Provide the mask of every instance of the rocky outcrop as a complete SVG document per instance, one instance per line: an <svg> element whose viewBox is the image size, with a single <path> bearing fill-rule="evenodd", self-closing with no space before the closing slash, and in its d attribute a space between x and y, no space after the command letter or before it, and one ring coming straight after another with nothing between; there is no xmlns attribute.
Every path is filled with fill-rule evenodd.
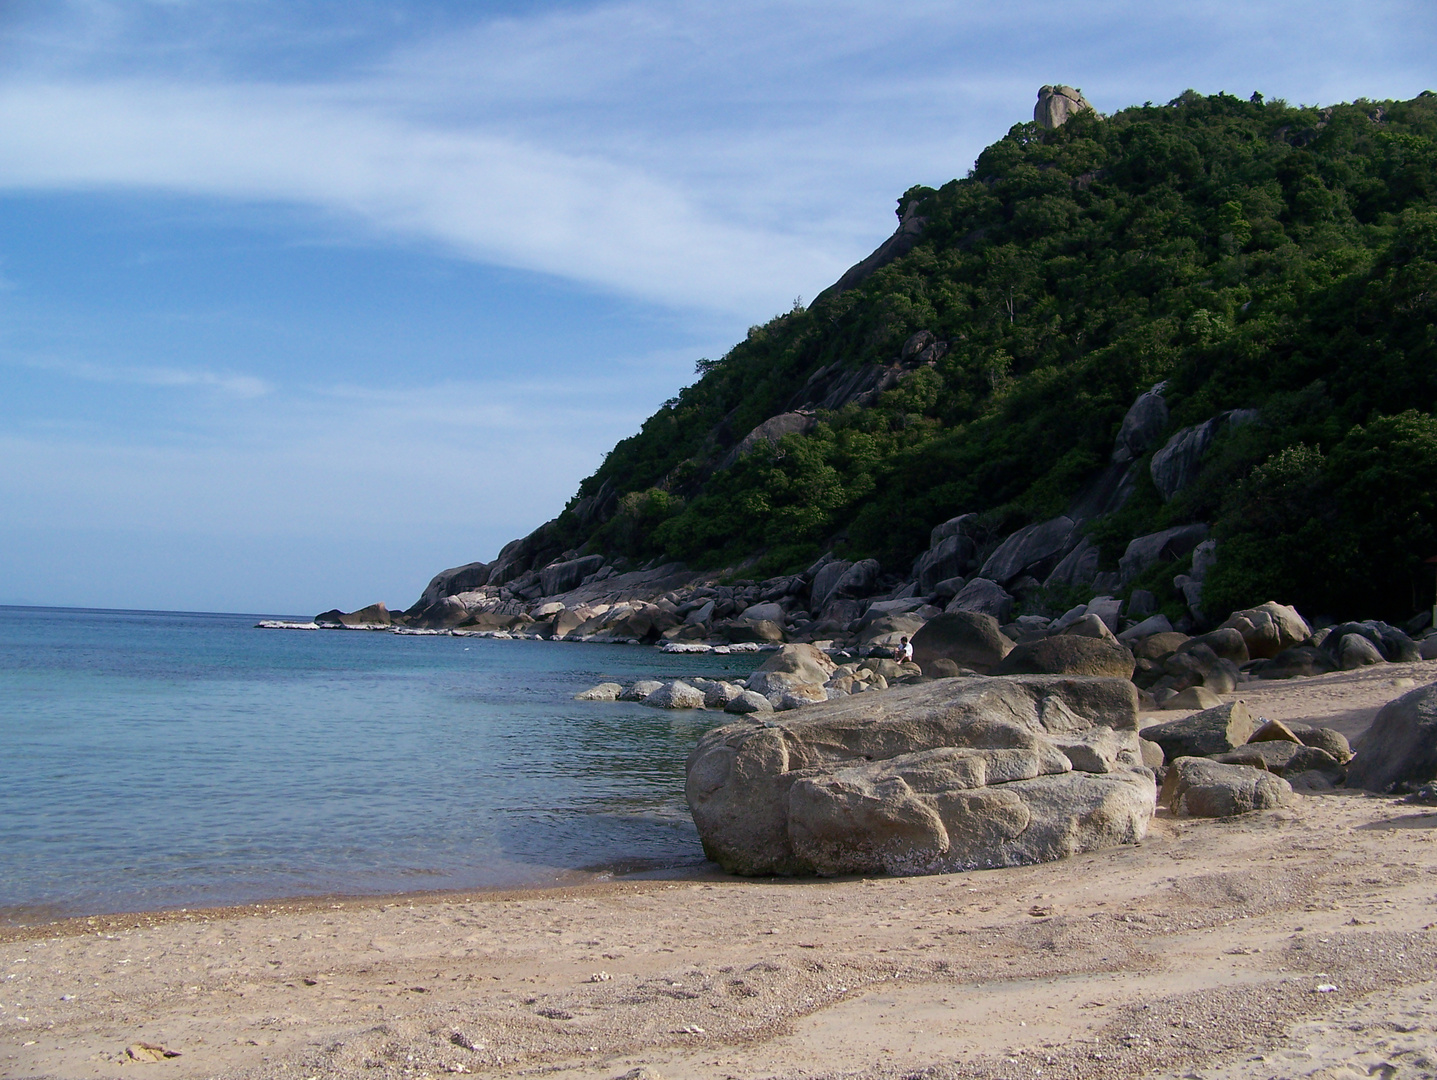
<svg viewBox="0 0 1437 1080"><path fill-rule="evenodd" d="M1348 766L1347 786L1382 792L1401 792L1415 789L1437 779L1437 683L1415 689L1390 702L1379 711L1370 728L1360 739L1354 756Z"/></svg>
<svg viewBox="0 0 1437 1080"><path fill-rule="evenodd" d="M1168 441L1150 460L1150 474L1165 503L1197 479L1203 457L1224 424L1233 427L1255 422L1258 418L1257 410L1244 409L1228 411L1201 424L1179 430Z"/></svg>
<svg viewBox="0 0 1437 1080"><path fill-rule="evenodd" d="M1082 112L1095 112L1092 106L1084 97L1081 90L1066 85L1045 85L1038 91L1038 99L1034 109L1034 120L1044 129L1054 129L1061 126L1072 116Z"/></svg>
<svg viewBox="0 0 1437 1080"><path fill-rule="evenodd" d="M790 434L804 434L811 430L816 422L812 413L795 411L779 414L764 421L747 434L733 447L719 465L719 469L728 468L755 449L761 442L776 447L781 438Z"/></svg>
<svg viewBox="0 0 1437 1080"><path fill-rule="evenodd" d="M1167 383L1162 381L1137 399L1125 415L1116 438L1111 460L1117 463L1126 463L1139 458L1154 445L1169 421L1169 409L1164 396Z"/></svg>
<svg viewBox="0 0 1437 1080"><path fill-rule="evenodd" d="M729 725L706 733L688 759L686 794L707 855L732 873L744 874L930 873L1035 863L1143 838L1156 794L1152 774L1141 766L1136 731L1136 697L1131 684L1120 680L1019 677L1004 679L945 679L875 695L848 696L797 711L782 723ZM1077 771L1075 760L1103 765L1105 772Z"/></svg>
<svg viewBox="0 0 1437 1080"><path fill-rule="evenodd" d="M899 211L900 223L895 233L866 258L846 271L835 284L826 289L815 298L813 306L817 306L824 300L836 298L844 292L856 287L878 270L906 254L919 242L929 220L917 214L918 200L911 200Z"/></svg>

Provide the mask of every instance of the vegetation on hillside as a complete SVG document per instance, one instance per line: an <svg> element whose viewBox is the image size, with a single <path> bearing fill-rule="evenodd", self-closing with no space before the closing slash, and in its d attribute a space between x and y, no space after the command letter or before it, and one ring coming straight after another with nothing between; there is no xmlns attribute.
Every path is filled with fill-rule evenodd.
<svg viewBox="0 0 1437 1080"><path fill-rule="evenodd" d="M1089 527L1112 566L1131 536L1194 520L1213 523L1221 554L1204 594L1212 611L1275 598L1333 616L1403 616L1432 601L1432 575L1420 562L1437 551L1437 96L1316 108L1187 92L1168 104L1073 118L1056 131L1021 123L983 153L966 179L906 192L898 204L928 220L918 245L856 286L758 325L720 361L700 361L699 377L613 450L575 499L607 489L621 495L612 518L581 527L572 504L556 525L570 545L646 559L658 556L714 567L761 555L762 572L799 568L831 546L847 558L870 556L901 572L926 545L931 526L961 512L980 512L994 536L1059 513L1108 458L1120 420L1137 395L1166 379L1172 431L1234 408L1260 408L1261 422L1225 431L1210 448L1199 480L1168 503L1146 482L1122 511ZM785 406L820 367L893 362L906 338L930 330L949 347L871 405L822 414L812 431L760 447L728 469L715 468L730 445Z"/></svg>

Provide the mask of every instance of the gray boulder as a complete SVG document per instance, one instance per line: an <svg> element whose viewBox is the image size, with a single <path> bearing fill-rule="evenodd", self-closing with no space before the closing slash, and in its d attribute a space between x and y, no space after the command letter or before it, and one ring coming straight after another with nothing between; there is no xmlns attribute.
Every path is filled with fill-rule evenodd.
<svg viewBox="0 0 1437 1080"><path fill-rule="evenodd" d="M1173 435L1165 445L1153 455L1150 464L1151 476L1164 501L1169 501L1195 479L1200 471L1202 458L1223 426L1236 427L1255 422L1259 418L1257 410L1242 409L1226 412L1202 424L1182 429Z"/></svg>
<svg viewBox="0 0 1437 1080"><path fill-rule="evenodd" d="M752 605L746 608L738 615L739 619L746 621L765 621L782 622L785 616L784 606L776 602L765 602Z"/></svg>
<svg viewBox="0 0 1437 1080"><path fill-rule="evenodd" d="M1062 635L1068 635L1095 638L1110 642L1117 643L1117 638L1098 614L1086 614L1069 625L1062 631Z"/></svg>
<svg viewBox="0 0 1437 1080"><path fill-rule="evenodd" d="M1153 445L1167 426L1169 418L1169 409L1163 394L1167 384L1162 381L1136 400L1125 415L1116 438L1111 460L1117 463L1124 463L1140 457Z"/></svg>
<svg viewBox="0 0 1437 1080"><path fill-rule="evenodd" d="M1095 578L1098 572L1100 552L1099 548L1084 536L1073 549L1059 561L1044 582L1045 587L1052 588L1056 587L1073 588L1089 585Z"/></svg>
<svg viewBox="0 0 1437 1080"><path fill-rule="evenodd" d="M705 695L703 691L681 680L676 680L665 684L644 698L643 703L651 707L673 709L692 709L703 708L705 704Z"/></svg>
<svg viewBox="0 0 1437 1080"><path fill-rule="evenodd" d="M1178 652L1189 651L1200 646L1205 646L1218 656L1240 666L1249 662L1249 656L1246 643L1241 634L1234 628L1228 627L1191 638L1178 648Z"/></svg>
<svg viewBox="0 0 1437 1080"><path fill-rule="evenodd" d="M663 688L664 684L658 680L639 680L620 693L618 700L644 702L651 695Z"/></svg>
<svg viewBox="0 0 1437 1080"><path fill-rule="evenodd" d="M1127 585L1143 572L1160 561L1174 561L1192 550L1206 538L1209 530L1207 525L1202 523L1175 527L1136 538L1130 542L1119 562L1119 570L1123 585Z"/></svg>
<svg viewBox="0 0 1437 1080"><path fill-rule="evenodd" d="M1160 634L1170 634L1174 632L1171 624L1166 615L1160 613L1150 616L1117 635L1117 639L1126 644L1150 639Z"/></svg>
<svg viewBox="0 0 1437 1080"><path fill-rule="evenodd" d="M1113 640L1070 634L1063 634L1016 645L995 669L996 675L1040 674L1096 676L1130 679L1134 670L1134 658L1130 651Z"/></svg>
<svg viewBox="0 0 1437 1080"><path fill-rule="evenodd" d="M727 681L712 681L704 684L704 706L709 709L724 710L728 704L743 693L745 689Z"/></svg>
<svg viewBox="0 0 1437 1080"><path fill-rule="evenodd" d="M1170 763L1181 757L1202 757L1226 753L1247 743L1256 728L1255 721L1244 703L1239 701L1219 705L1181 719L1145 727L1142 731L1142 737L1163 747L1166 762Z"/></svg>
<svg viewBox="0 0 1437 1080"><path fill-rule="evenodd" d="M943 538L915 561L913 572L917 585L917 591L923 594L932 593L939 581L966 574L973 564L976 552L975 542L964 534L954 534Z"/></svg>
<svg viewBox="0 0 1437 1080"><path fill-rule="evenodd" d="M575 695L575 700L588 701L611 702L617 700L624 689L621 684L612 682L604 682Z"/></svg>
<svg viewBox="0 0 1437 1080"><path fill-rule="evenodd" d="M1340 765L1344 765L1352 759L1353 755L1350 745L1345 735L1334 729L1325 727L1294 724L1290 729L1304 745L1324 750L1334 758Z"/></svg>
<svg viewBox="0 0 1437 1080"><path fill-rule="evenodd" d="M1348 766L1348 786L1383 792L1400 792L1413 790L1437 779L1437 683L1413 690L1390 702L1379 711L1372 725L1359 741L1355 755Z"/></svg>
<svg viewBox="0 0 1437 1080"><path fill-rule="evenodd" d="M756 449L761 442L775 447L783 437L790 434L804 434L811 430L816 422L814 415L809 412L798 411L779 414L764 421L747 434L732 448L719 465L720 470L729 468L744 456Z"/></svg>
<svg viewBox="0 0 1437 1080"><path fill-rule="evenodd" d="M774 711L773 706L765 695L752 690L743 690L729 701L724 707L724 712L736 714L766 713Z"/></svg>
<svg viewBox="0 0 1437 1080"><path fill-rule="evenodd" d="M1074 521L1065 515L1019 529L1008 538L986 559L978 576L1005 586L1019 577L1028 574L1039 577L1046 576L1069 550L1075 527Z"/></svg>
<svg viewBox="0 0 1437 1080"><path fill-rule="evenodd" d="M930 620L911 637L915 660L926 674L934 674L928 670L936 660L951 660L959 668L986 673L996 667L1015 646L1002 632L996 619L987 614L958 611L945 613Z"/></svg>
<svg viewBox="0 0 1437 1080"><path fill-rule="evenodd" d="M1337 669L1337 663L1326 653L1315 646L1298 646L1283 651L1273 658L1259 660L1250 664L1246 669L1251 675L1263 679L1282 679L1300 677L1310 677L1328 673Z"/></svg>
<svg viewBox="0 0 1437 1080"><path fill-rule="evenodd" d="M1255 659L1276 657L1280 652L1301 644L1308 638L1311 632L1307 624L1294 608L1269 601L1257 607L1234 612L1219 628L1236 628L1242 635L1250 656Z"/></svg>
<svg viewBox="0 0 1437 1080"><path fill-rule="evenodd" d="M960 613L964 612L991 616L1001 624L1009 621L1015 601L1013 596L992 580L978 577L964 585L953 597L945 607L946 613Z"/></svg>
<svg viewBox="0 0 1437 1080"><path fill-rule="evenodd" d="M1370 620L1359 622L1349 622L1333 627L1324 639L1321 647L1332 657L1340 662L1344 639L1353 636L1361 637L1372 645L1380 659L1389 662L1413 662L1421 659L1420 648L1403 630L1381 621Z"/></svg>
<svg viewBox="0 0 1437 1080"><path fill-rule="evenodd" d="M851 597L862 597L871 595L876 587L881 570L880 564L875 559L864 559L850 565L838 579L827 599ZM814 608L819 606L816 602Z"/></svg>
<svg viewBox="0 0 1437 1080"><path fill-rule="evenodd" d="M811 609L818 612L824 608L839 581L853 564L843 560L831 560L824 563L815 570L811 587L810 598Z"/></svg>
<svg viewBox="0 0 1437 1080"><path fill-rule="evenodd" d="M488 583L490 568L488 563L476 562L442 571L429 582L419 600L410 611L424 611L444 597L478 589Z"/></svg>
<svg viewBox="0 0 1437 1080"><path fill-rule="evenodd" d="M1349 671L1386 662L1380 650L1370 640L1359 634L1354 633L1342 635L1338 640L1337 652L1339 665L1342 670ZM1332 640L1337 635L1331 635L1328 640Z"/></svg>
<svg viewBox="0 0 1437 1080"><path fill-rule="evenodd" d="M801 686L822 686L833 675L837 665L821 650L810 644L790 644L784 646L765 661L748 680L748 689L770 697Z"/></svg>
<svg viewBox="0 0 1437 1080"><path fill-rule="evenodd" d="M969 530L977 523L978 515L969 513L956 516L934 527L930 534L930 548L935 548L945 539L954 536L970 536Z"/></svg>
<svg viewBox="0 0 1437 1080"><path fill-rule="evenodd" d="M1062 85L1045 85L1039 90L1037 102L1034 109L1034 120L1044 129L1055 129L1063 124L1071 117L1082 112L1095 112L1092 106L1084 97L1080 89Z"/></svg>
<svg viewBox="0 0 1437 1080"><path fill-rule="evenodd" d="M1216 758L1221 763L1247 766L1266 770L1278 775L1286 777L1312 770L1333 770L1340 764L1333 756L1322 749L1285 741L1265 741L1248 743Z"/></svg>
<svg viewBox="0 0 1437 1080"><path fill-rule="evenodd" d="M1292 798L1292 787L1286 780L1266 771L1245 766L1224 764L1198 757L1181 757L1171 763L1158 798L1159 803L1178 816L1218 818L1233 816L1258 810L1280 807Z"/></svg>
<svg viewBox="0 0 1437 1080"><path fill-rule="evenodd" d="M707 855L730 872L744 874L934 873L1035 863L1142 839L1156 794L1150 772L1141 766L1136 733L1136 695L1131 684L1117 680L1030 677L1007 679L944 679L874 694L857 694L806 707L771 725L733 724L705 733L688 760L686 794ZM1058 743L1070 744L1077 759L1112 771L1079 772Z"/></svg>

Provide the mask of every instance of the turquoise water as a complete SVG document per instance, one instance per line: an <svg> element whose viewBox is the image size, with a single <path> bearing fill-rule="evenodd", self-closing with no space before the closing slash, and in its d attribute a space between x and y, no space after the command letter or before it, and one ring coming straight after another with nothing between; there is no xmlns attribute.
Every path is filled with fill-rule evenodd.
<svg viewBox="0 0 1437 1080"><path fill-rule="evenodd" d="M233 903L316 894L356 894L540 884L579 870L627 871L698 866L703 856L682 796L684 758L700 734L724 714L574 702L571 695L607 677L748 674L753 657L669 656L650 648L331 631L303 632L254 630L255 616L0 607L0 921L29 921L61 915Z"/></svg>

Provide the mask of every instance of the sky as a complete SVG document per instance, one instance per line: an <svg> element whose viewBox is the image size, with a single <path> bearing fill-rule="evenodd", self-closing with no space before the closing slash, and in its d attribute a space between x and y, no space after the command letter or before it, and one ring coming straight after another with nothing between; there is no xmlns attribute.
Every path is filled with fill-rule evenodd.
<svg viewBox="0 0 1437 1080"><path fill-rule="evenodd" d="M1032 3L1027 0L540 3L347 0L0 0L0 603L297 614L382 601L404 609L439 569L482 559L556 515L607 450L755 325L815 295L890 234L900 193L965 175L982 148L1030 118L1039 85L1076 84L1101 112L1196 91L1264 94L1306 104L1413 96L1437 85L1437 7L1428 0Z"/></svg>

